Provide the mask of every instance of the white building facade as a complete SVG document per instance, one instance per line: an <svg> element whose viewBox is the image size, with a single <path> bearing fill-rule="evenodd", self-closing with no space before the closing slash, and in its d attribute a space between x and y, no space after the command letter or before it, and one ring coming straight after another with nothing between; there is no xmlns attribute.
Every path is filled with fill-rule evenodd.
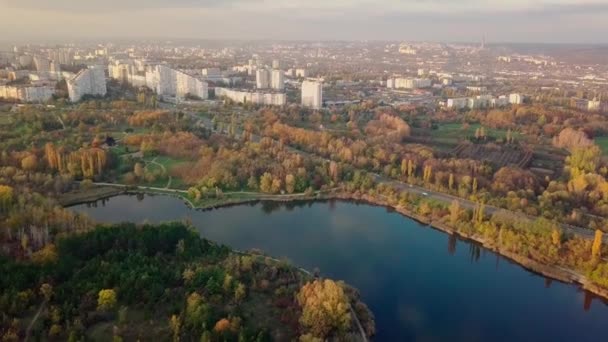
<svg viewBox="0 0 608 342"><path fill-rule="evenodd" d="M100 66L93 66L82 70L72 78L67 80L67 84L70 101L77 102L82 99L82 97L86 95L105 96L107 92L105 70Z"/></svg>
<svg viewBox="0 0 608 342"><path fill-rule="evenodd" d="M322 109L322 100L323 94L322 83L318 81L305 80L302 84L301 98L301 102L302 106L311 108L316 109Z"/></svg>

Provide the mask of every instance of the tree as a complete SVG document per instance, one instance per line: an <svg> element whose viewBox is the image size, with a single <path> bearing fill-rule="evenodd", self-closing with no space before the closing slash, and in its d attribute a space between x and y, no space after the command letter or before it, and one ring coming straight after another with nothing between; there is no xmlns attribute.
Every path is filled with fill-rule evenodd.
<svg viewBox="0 0 608 342"><path fill-rule="evenodd" d="M285 178L285 186L287 193L291 194L294 193L295 189L295 178L293 174L287 174Z"/></svg>
<svg viewBox="0 0 608 342"><path fill-rule="evenodd" d="M38 165L38 158L33 154L29 154L28 156L24 157L21 161L21 165L22 169L28 171L32 171L36 169Z"/></svg>
<svg viewBox="0 0 608 342"><path fill-rule="evenodd" d="M142 164L138 162L134 165L134 169L133 172L137 178L141 179L144 177L145 173L145 171Z"/></svg>
<svg viewBox="0 0 608 342"><path fill-rule="evenodd" d="M261 176L260 181L260 191L267 193L271 193L272 191L273 178L271 174L267 172Z"/></svg>
<svg viewBox="0 0 608 342"><path fill-rule="evenodd" d="M453 190L454 182L454 174L452 173L450 173L449 177L448 186L449 190Z"/></svg>
<svg viewBox="0 0 608 342"><path fill-rule="evenodd" d="M53 288L50 284L46 283L43 283L40 288L40 292L46 302L49 302L53 294Z"/></svg>
<svg viewBox="0 0 608 342"><path fill-rule="evenodd" d="M302 314L299 322L311 333L316 337L325 338L329 336L333 333L344 333L350 326L351 320L349 300L344 291L342 285L331 280L325 279L307 283L302 287L297 295L298 304L302 307Z"/></svg>
<svg viewBox="0 0 608 342"><path fill-rule="evenodd" d="M180 336L181 324L179 316L178 316L174 314L170 317L169 321L169 325L173 333L173 340L174 342L178 342L180 340Z"/></svg>
<svg viewBox="0 0 608 342"><path fill-rule="evenodd" d="M598 228L595 232L594 240L592 246L592 260L596 261L600 259L601 254L601 250L603 239L603 233Z"/></svg>
<svg viewBox="0 0 608 342"><path fill-rule="evenodd" d="M245 285L239 282L236 287L234 293L234 297L236 302L239 303L245 298L246 294L246 289Z"/></svg>
<svg viewBox="0 0 608 342"><path fill-rule="evenodd" d="M449 209L450 211L450 221L452 225L454 225L458 222L460 215L460 203L458 200L454 199L451 204Z"/></svg>
<svg viewBox="0 0 608 342"><path fill-rule="evenodd" d="M230 322L227 318L223 318L216 322L216 323L213 330L219 333L224 332L229 330L231 326Z"/></svg>
<svg viewBox="0 0 608 342"><path fill-rule="evenodd" d="M103 311L108 311L112 310L115 306L117 301L116 292L112 289L103 289L99 291L98 296L98 310Z"/></svg>
<svg viewBox="0 0 608 342"><path fill-rule="evenodd" d="M12 205L14 193L13 189L11 186L3 185L0 184L0 212L3 211L7 211L10 207Z"/></svg>

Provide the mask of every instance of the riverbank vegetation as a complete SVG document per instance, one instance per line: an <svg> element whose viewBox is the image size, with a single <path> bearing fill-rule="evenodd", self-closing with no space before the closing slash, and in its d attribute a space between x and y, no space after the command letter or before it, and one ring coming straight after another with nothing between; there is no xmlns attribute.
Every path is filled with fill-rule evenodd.
<svg viewBox="0 0 608 342"><path fill-rule="evenodd" d="M252 341L293 340L302 335L309 340L326 338L352 341L361 339L351 306L367 319L362 324L373 333L371 316L354 291L344 284L327 279L318 280L283 261L275 260L260 254L242 254L200 238L197 232L179 223L156 226L125 224L113 226L99 226L89 232L60 237L26 261L16 261L5 258L0 259L0 269L4 275L0 281L0 332L4 341L17 341L25 338L75 341L84 339L103 340L153 340Z"/></svg>

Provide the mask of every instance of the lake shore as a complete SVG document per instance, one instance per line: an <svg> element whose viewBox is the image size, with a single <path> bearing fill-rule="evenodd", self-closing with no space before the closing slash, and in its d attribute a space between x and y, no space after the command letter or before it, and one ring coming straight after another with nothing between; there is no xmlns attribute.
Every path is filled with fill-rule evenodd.
<svg viewBox="0 0 608 342"><path fill-rule="evenodd" d="M172 196L183 200L185 205L192 209L204 211L267 201L272 202L287 203L297 201L312 201L339 200L360 202L365 204L384 207L420 223L449 234L457 235L465 239L478 243L485 248L500 255L532 272L566 283L575 284L588 291L608 301L608 290L595 284L582 274L570 269L555 265L548 265L537 261L525 256L501 249L495 244L486 240L482 237L463 233L455 229L445 222L441 221L433 221L425 217L412 212L404 208L393 205L384 200L367 195L358 195L342 192L319 192L313 195L300 194L288 195L264 195L236 198L220 198L213 202L202 205L196 205L181 193L177 192L171 192L147 191L143 188L133 189L125 189L110 188L93 192L89 190L83 190L81 196L74 195L72 201L64 201L70 204L61 204L67 207L80 204L93 202L123 194L140 194Z"/></svg>

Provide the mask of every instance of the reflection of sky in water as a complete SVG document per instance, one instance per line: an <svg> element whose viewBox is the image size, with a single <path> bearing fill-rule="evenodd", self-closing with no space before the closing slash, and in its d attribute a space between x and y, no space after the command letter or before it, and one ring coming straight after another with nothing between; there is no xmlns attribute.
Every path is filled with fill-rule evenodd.
<svg viewBox="0 0 608 342"><path fill-rule="evenodd" d="M210 211L191 211L179 200L164 196L146 197L142 202L131 196L120 196L94 208L83 205L73 208L101 221L116 222L127 220L156 222L189 219L198 227L204 237L244 250L257 247L276 257L286 257L298 265L310 269L318 267L324 275L346 281L359 289L365 301L375 313L378 331L377 340L384 341L594 341L605 334L603 327L608 317L608 306L595 299L589 310L583 311L584 294L575 287L554 281L547 289L544 278L526 271L491 252L465 241L450 239L447 235L421 225L383 208L342 202L281 204L269 203L246 205Z"/></svg>

